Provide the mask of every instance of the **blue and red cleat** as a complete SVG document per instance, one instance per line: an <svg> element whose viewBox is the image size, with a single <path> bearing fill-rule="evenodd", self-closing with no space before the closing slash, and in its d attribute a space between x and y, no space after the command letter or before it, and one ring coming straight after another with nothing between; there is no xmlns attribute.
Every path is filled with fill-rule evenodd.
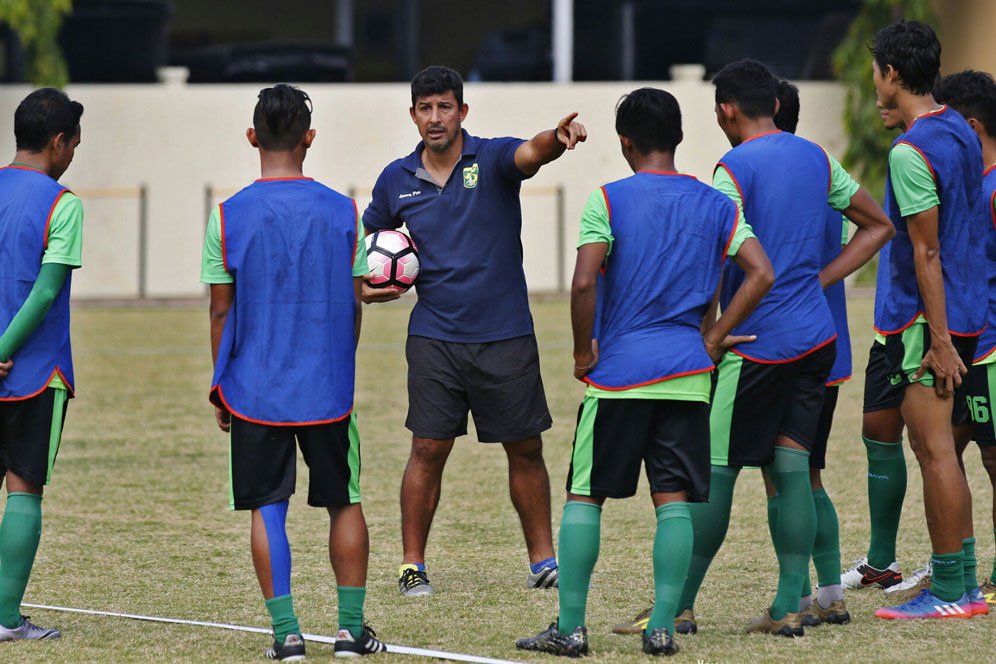
<svg viewBox="0 0 996 664"><path fill-rule="evenodd" d="M917 595L906 603L893 607L884 607L877 610L875 614L878 618L900 620L923 619L970 619L975 613L974 604L967 593L954 602L948 602L934 596L926 587Z"/></svg>
<svg viewBox="0 0 996 664"><path fill-rule="evenodd" d="M990 614L986 596L982 592L980 588L976 588L967 594L971 605L973 616L982 616Z"/></svg>

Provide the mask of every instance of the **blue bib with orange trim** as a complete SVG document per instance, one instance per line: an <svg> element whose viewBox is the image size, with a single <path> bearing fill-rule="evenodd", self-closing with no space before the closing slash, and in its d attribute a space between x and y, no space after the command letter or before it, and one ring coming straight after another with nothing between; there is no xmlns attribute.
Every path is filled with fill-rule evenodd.
<svg viewBox="0 0 996 664"><path fill-rule="evenodd" d="M13 166L0 169L0 331L7 327L28 298L41 269L41 261L46 248L49 223L59 198L68 190L47 175L34 169ZM72 396L74 388L74 379L70 335L70 307L71 273L46 315L31 336L13 356L14 366L7 378L0 380L0 400L19 400L29 398L43 391L58 371Z"/></svg>
<svg viewBox="0 0 996 664"><path fill-rule="evenodd" d="M828 214L828 196L831 176L828 156L820 146L790 133L774 132L747 140L727 153L720 163L732 176L740 191L747 223L751 225L774 268L775 284L749 318L733 331L733 335L757 335L757 340L734 348L734 352L754 361L772 363L792 361L832 341L836 333L833 318L817 277L822 266ZM732 263L725 265L721 302L725 308L745 278L744 272Z"/></svg>
<svg viewBox="0 0 996 664"><path fill-rule="evenodd" d="M840 383L849 378L852 372L852 351L847 316L845 286L842 280L824 289L824 295L830 308L837 336L836 345L836 359L827 380L828 385ZM822 265L825 267L842 253L842 239L844 219L841 213L828 206Z"/></svg>
<svg viewBox="0 0 996 664"><path fill-rule="evenodd" d="M996 166L992 166L984 173L983 186L983 202L988 213L989 222L986 234L985 251L989 273L988 280L988 286L989 302L986 328L979 339L975 361L985 358L996 351L996 208Z"/></svg>
<svg viewBox="0 0 996 664"><path fill-rule="evenodd" d="M979 304L989 300L987 272L981 269L985 262L986 229L992 222L983 209L982 192L981 147L977 136L960 114L946 107L939 111L919 118L892 144L907 143L923 155L934 177L940 202L938 228L948 324L951 333L961 336L977 336L986 324L987 307ZM913 247L908 230L892 188L890 171L886 181L886 210L898 231L891 243L888 266L890 295L884 302L879 333L894 334L905 329L925 310L916 279Z"/></svg>
<svg viewBox="0 0 996 664"><path fill-rule="evenodd" d="M227 318L215 366L211 400L242 419L259 423L280 425L329 423L348 416L353 406L355 367L355 298L352 268L357 237L358 218L354 201L312 180L299 178L257 181L221 204L222 246L226 268L234 279L235 297Z"/></svg>
<svg viewBox="0 0 996 664"><path fill-rule="evenodd" d="M700 329L707 308L717 288L725 256L736 227L738 212L735 204L723 194L689 176L641 171L630 177L602 187L609 210L613 244L602 274L598 277L595 335L599 342L600 361L587 377L587 382L601 389L621 390L710 370L714 367L705 349Z"/></svg>

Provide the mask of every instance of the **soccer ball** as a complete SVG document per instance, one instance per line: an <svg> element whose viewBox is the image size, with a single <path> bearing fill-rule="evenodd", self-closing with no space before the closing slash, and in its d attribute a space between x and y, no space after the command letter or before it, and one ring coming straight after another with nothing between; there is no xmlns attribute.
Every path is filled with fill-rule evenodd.
<svg viewBox="0 0 996 664"><path fill-rule="evenodd" d="M389 288L403 293L412 287L420 271L420 264L417 251L413 242L405 233L392 230L381 230L366 236L369 270L368 281L374 288Z"/></svg>

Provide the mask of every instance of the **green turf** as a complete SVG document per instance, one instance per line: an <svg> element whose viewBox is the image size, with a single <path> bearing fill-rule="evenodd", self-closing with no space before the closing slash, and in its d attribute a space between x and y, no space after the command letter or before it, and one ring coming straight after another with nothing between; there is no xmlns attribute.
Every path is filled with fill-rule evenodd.
<svg viewBox="0 0 996 664"><path fill-rule="evenodd" d="M216 430L206 397L210 376L206 307L202 310L75 310L73 323L79 396L70 406L63 446L45 502L45 531L27 602L265 626L269 625L253 573L248 544L248 514L227 512L227 437ZM407 453L404 341L408 307L403 303L365 308L357 400L363 446L363 489L372 545L367 617L386 641L512 659L549 660L515 652L514 639L538 632L556 617L556 593L525 590L526 558L517 519L508 498L502 449L462 439L452 455L427 556L437 597L403 600L395 587L400 556L398 491ZM764 610L774 594L775 557L768 538L762 483L756 471L742 473L729 537L703 587L698 607L701 633L681 640L680 662L772 662L985 661L992 648L993 619L920 624L886 623L870 615L882 599L878 590L848 594L853 625L814 629L797 642L740 633L749 617ZM106 662L113 661L261 661L266 636L29 610L36 622L64 630L61 642L0 644L0 661ZM601 557L593 578L588 621L595 661L638 661L639 638L609 635L611 625L638 612L651 598L651 551L655 516L644 484L637 498L607 504L603 518ZM825 479L840 515L844 563L862 554L868 538L864 450L859 436L862 371L869 341L871 300L852 301L856 379L843 386ZM555 520L559 520L574 420L582 389L571 377L568 308L563 300L533 303L548 395L556 424L546 437ZM334 580L326 560L325 512L306 508L303 489L290 510L289 531L294 557L293 587L304 631L332 635L336 626ZM923 564L929 551L921 504L920 479L912 455L908 455L911 482L900 537L901 563L907 568ZM967 463L974 492L980 570L990 570L993 553L988 482L972 446ZM309 660L330 661L331 647L310 647ZM401 657L378 656L377 661L404 661Z"/></svg>

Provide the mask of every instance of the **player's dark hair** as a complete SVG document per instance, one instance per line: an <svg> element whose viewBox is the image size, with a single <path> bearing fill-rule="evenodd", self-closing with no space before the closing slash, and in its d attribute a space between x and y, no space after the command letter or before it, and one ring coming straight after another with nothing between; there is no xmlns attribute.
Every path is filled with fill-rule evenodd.
<svg viewBox="0 0 996 664"><path fill-rule="evenodd" d="M985 134L996 139L996 82L991 74L979 71L966 70L943 78L934 89L934 96L937 101L949 105L967 119L974 118L985 127Z"/></svg>
<svg viewBox="0 0 996 664"><path fill-rule="evenodd" d="M938 78L940 67L941 45L933 28L918 21L901 21L881 29L876 33L871 50L874 59L883 74L888 64L897 71L901 85L912 93L918 95L924 95L931 92Z"/></svg>
<svg viewBox="0 0 996 664"><path fill-rule="evenodd" d="M716 103L735 103L743 114L750 118L770 117L774 115L778 81L766 65L755 60L745 59L726 65L713 79Z"/></svg>
<svg viewBox="0 0 996 664"><path fill-rule="evenodd" d="M67 141L76 135L84 108L79 102L73 101L63 92L55 88L45 87L34 91L22 100L15 111L14 120L14 129L17 149L40 153L53 137L61 133L65 135Z"/></svg>
<svg viewBox="0 0 996 664"><path fill-rule="evenodd" d="M799 88L786 80L780 80L777 86L777 97L779 108L773 119L777 128L783 131L794 134L797 128L800 114Z"/></svg>
<svg viewBox="0 0 996 664"><path fill-rule="evenodd" d="M615 127L617 134L629 138L638 152L645 155L652 151L673 152L683 139L681 111L678 103L674 96L663 90L645 87L634 91L623 97L617 105Z"/></svg>
<svg viewBox="0 0 996 664"><path fill-rule="evenodd" d="M308 94L294 86L282 83L260 91L253 115L253 123L258 143L262 149L274 151L289 151L296 147L302 139L303 134L311 128L312 103Z"/></svg>
<svg viewBox="0 0 996 664"><path fill-rule="evenodd" d="M418 99L437 94L442 95L449 91L453 92L458 105L463 106L463 81L459 73L450 68L441 66L429 66L416 74L411 82L411 96L413 108Z"/></svg>

